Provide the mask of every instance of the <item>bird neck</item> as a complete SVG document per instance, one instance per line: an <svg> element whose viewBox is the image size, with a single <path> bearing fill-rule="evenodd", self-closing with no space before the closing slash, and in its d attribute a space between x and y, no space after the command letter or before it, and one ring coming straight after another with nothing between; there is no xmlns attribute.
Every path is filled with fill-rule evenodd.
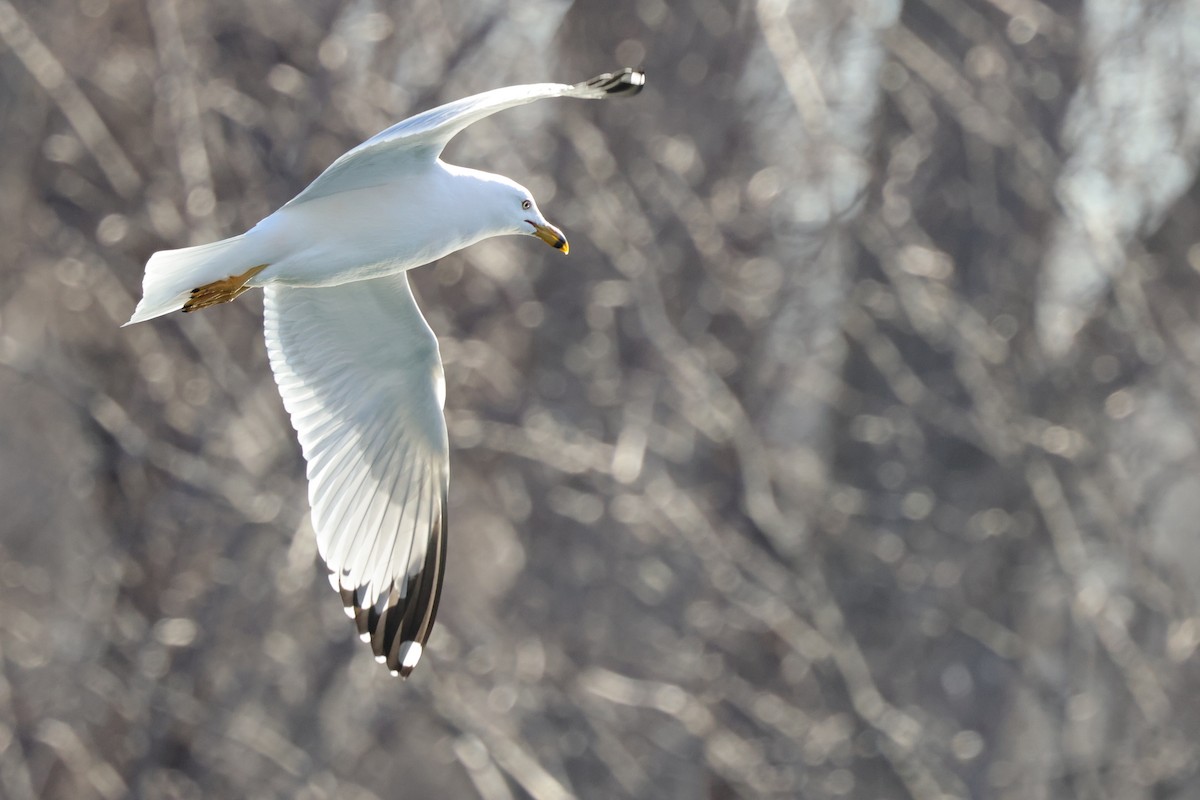
<svg viewBox="0 0 1200 800"><path fill-rule="evenodd" d="M445 184L447 190L443 196L443 212L452 225L464 234L470 243L494 236L512 233L512 221L507 202L512 196L513 182L506 177L492 173L443 163L442 167L448 178Z"/></svg>

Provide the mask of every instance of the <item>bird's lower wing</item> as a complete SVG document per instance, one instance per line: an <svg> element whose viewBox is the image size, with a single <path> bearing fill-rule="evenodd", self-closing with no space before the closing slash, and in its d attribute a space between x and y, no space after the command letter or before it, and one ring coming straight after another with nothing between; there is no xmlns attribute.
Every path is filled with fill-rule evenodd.
<svg viewBox="0 0 1200 800"><path fill-rule="evenodd" d="M320 553L331 570L330 580L379 660L406 677L418 661L435 619L445 566L448 447L444 414L444 380L436 338L418 309L404 273L326 288L295 288L272 285L265 289L265 335L271 366L306 459L313 518Z"/></svg>
<svg viewBox="0 0 1200 800"><path fill-rule="evenodd" d="M292 205L345 191L382 184L413 168L413 161L433 162L453 136L473 123L499 111L543 99L557 97L570 97L582 99L599 99L637 94L644 85L645 77L641 71L627 68L614 73L606 73L575 85L552 83L519 85L496 89L451 102L408 118L379 133L341 156L287 205Z"/></svg>

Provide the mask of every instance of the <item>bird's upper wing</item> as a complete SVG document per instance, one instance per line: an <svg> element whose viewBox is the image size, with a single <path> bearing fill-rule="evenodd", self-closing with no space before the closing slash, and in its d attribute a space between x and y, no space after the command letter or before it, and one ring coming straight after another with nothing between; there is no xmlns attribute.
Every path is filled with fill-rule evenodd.
<svg viewBox="0 0 1200 800"><path fill-rule="evenodd" d="M552 83L520 85L491 90L452 102L421 113L395 124L342 155L287 205L293 205L345 191L383 184L413 168L414 162L433 161L452 137L471 124L501 110L551 97L572 97L584 99L601 99L620 94L636 94L644 84L644 73L627 68L617 73L607 73L574 85Z"/></svg>
<svg viewBox="0 0 1200 800"><path fill-rule="evenodd" d="M378 659L405 677L416 665L434 622L444 573L446 546L446 501L448 485L448 442L443 412L444 382L437 340L417 307L404 273L317 289L268 286L265 291L265 337L272 369L307 462L310 501L319 550L332 572L330 578L364 640L369 640Z"/></svg>

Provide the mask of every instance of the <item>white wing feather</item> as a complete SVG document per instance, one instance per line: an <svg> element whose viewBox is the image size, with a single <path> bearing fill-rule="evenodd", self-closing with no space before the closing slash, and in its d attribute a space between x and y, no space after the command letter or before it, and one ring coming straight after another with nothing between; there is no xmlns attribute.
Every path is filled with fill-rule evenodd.
<svg viewBox="0 0 1200 800"><path fill-rule="evenodd" d="M616 73L606 73L575 85L551 83L519 85L487 91L443 105L408 118L382 131L341 156L287 205L293 205L337 193L386 183L418 164L435 160L453 136L473 123L501 110L552 97L571 97L583 99L601 99L618 94L636 94L644 84L644 73L629 68Z"/></svg>
<svg viewBox="0 0 1200 800"><path fill-rule="evenodd" d="M314 290L271 285L265 291L265 335L272 369L307 462L310 500L319 551L332 572L331 579L364 638L372 642L377 658L405 676L415 666L433 623L444 571L448 474L448 445L443 411L444 379L436 338L419 311L404 273Z"/></svg>

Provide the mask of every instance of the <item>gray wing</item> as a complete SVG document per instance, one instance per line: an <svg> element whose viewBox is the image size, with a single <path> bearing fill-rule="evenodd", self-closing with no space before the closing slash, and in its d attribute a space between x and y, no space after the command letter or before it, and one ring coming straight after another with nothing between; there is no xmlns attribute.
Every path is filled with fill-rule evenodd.
<svg viewBox="0 0 1200 800"><path fill-rule="evenodd" d="M405 274L315 289L267 286L265 292L265 336L272 369L307 462L310 502L319 551L331 571L330 579L364 640L370 642L377 659L405 678L417 664L434 623L445 569L448 444L443 410L444 382L437 341L417 307Z"/></svg>
<svg viewBox="0 0 1200 800"><path fill-rule="evenodd" d="M551 83L520 85L491 90L449 103L408 118L379 133L341 156L287 205L294 205L345 191L384 184L423 162L433 162L454 135L478 120L505 109L552 97L571 97L583 99L602 99L616 95L633 95L640 91L646 79L643 72L627 68L617 73L605 73L587 81L572 85Z"/></svg>

